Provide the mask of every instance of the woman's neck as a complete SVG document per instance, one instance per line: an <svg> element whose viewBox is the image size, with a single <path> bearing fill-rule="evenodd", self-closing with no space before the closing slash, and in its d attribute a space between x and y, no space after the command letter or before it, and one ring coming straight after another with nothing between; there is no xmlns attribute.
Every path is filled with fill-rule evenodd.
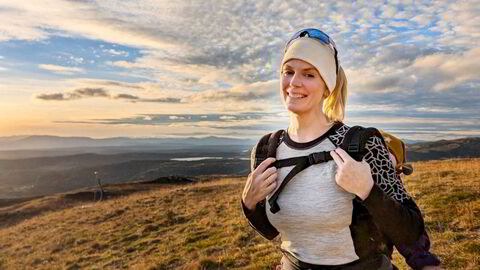
<svg viewBox="0 0 480 270"><path fill-rule="evenodd" d="M325 133L333 124L333 122L329 122L326 117L323 113L317 113L305 114L301 115L292 113L290 116L290 124L288 129L288 133L291 139L294 141L302 143L311 141L319 137Z"/></svg>

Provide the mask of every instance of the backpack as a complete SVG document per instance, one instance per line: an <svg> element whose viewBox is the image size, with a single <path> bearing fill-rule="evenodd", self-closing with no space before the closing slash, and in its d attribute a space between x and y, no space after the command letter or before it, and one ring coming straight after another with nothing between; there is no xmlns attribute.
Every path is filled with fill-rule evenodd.
<svg viewBox="0 0 480 270"><path fill-rule="evenodd" d="M402 174L409 175L413 173L413 168L411 164L406 164L406 147L404 142L400 139L389 133L384 131L380 131L387 145L389 150L394 156L396 160L396 164L395 168L398 175Z"/></svg>
<svg viewBox="0 0 480 270"><path fill-rule="evenodd" d="M277 168L292 166L295 166L287 175L281 184L268 200L270 207L270 211L275 214L280 210L280 208L277 202L279 195L288 183L296 174L312 165L333 160L329 151L310 153L308 156L303 156L277 160L271 165L269 167L273 166ZM340 147L348 153L353 158L358 161L361 161L366 153L366 144L369 138L373 136L377 136L381 139L383 144L388 147L384 140L381 132L375 128L371 127L367 128L359 126L353 126L348 130ZM270 157L276 157L276 150L282 141L285 130L278 130L278 131L264 135L258 143L255 149L255 159L253 160L252 169L256 168L261 162ZM395 139L399 140L396 136Z"/></svg>

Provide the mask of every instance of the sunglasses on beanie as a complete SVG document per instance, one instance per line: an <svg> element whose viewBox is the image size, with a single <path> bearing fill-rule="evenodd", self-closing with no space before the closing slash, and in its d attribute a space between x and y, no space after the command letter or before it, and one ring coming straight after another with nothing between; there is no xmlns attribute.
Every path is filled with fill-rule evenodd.
<svg viewBox="0 0 480 270"><path fill-rule="evenodd" d="M338 75L338 63L337 54L338 54L335 43L334 42L327 34L322 31L318 29L312 28L308 28L301 30L294 34L290 39L287 44L285 48L285 53L289 47L293 42L295 40L299 38L306 37L312 38L317 40L321 42L321 43L330 47L334 52L335 61L336 67L336 72Z"/></svg>

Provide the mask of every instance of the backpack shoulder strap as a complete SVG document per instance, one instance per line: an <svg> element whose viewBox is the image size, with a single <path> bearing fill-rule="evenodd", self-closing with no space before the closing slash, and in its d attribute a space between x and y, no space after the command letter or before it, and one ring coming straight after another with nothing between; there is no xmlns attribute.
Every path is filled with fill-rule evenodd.
<svg viewBox="0 0 480 270"><path fill-rule="evenodd" d="M266 159L270 157L276 157L276 150L280 143L283 136L283 130L278 130L278 131L264 135L259 141L252 152L251 160L252 164L252 171L262 162Z"/></svg>
<svg viewBox="0 0 480 270"><path fill-rule="evenodd" d="M276 157L276 151L281 142L281 140L283 137L284 130L278 130L271 135L268 141L267 152L267 157Z"/></svg>
<svg viewBox="0 0 480 270"><path fill-rule="evenodd" d="M352 126L347 132L341 145L341 148L351 155L356 161L361 161L366 152L366 144L370 137L377 136L381 138L383 144L386 146L383 138L380 132L376 128L370 127L366 128L361 126Z"/></svg>

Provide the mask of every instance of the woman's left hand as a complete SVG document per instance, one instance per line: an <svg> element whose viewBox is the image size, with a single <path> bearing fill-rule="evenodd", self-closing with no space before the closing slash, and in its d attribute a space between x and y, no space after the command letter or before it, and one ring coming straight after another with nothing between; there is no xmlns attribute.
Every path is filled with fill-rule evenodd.
<svg viewBox="0 0 480 270"><path fill-rule="evenodd" d="M342 148L338 148L330 152L331 155L337 165L337 170L335 178L336 179L336 183L346 191L355 194L363 200L367 198L374 184L374 182L371 173L371 169L368 163L364 159L360 162L355 160L346 152Z"/></svg>

